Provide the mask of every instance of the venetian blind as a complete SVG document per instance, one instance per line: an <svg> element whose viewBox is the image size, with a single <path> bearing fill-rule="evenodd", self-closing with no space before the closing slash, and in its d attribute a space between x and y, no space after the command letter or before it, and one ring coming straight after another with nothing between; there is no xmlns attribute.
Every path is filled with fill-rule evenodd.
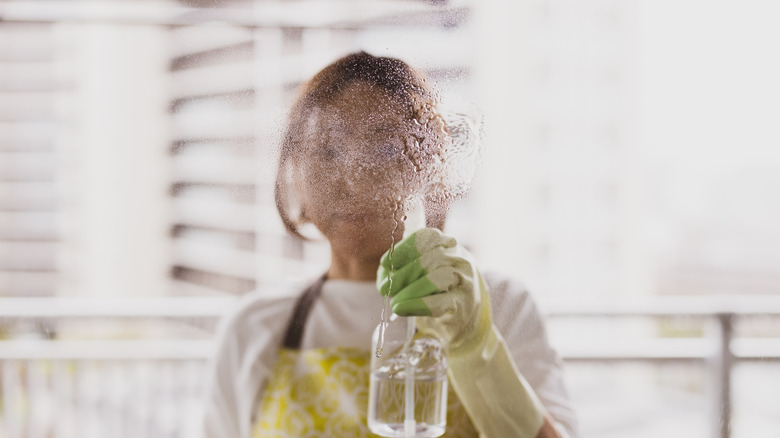
<svg viewBox="0 0 780 438"><path fill-rule="evenodd" d="M435 41L453 41L468 14L464 6L413 1L373 1L371 7L356 8L348 2L329 4L327 14L295 14L301 3L283 2L229 3L218 9L200 9L201 17L221 17L218 24L188 16L188 24L170 28L170 112L172 121L171 158L173 171L171 185L174 294L240 294L290 276L315 275L327 267L327 249L323 243L305 243L286 235L272 200L278 142L287 110L299 85L333 60L353 51L365 50L373 54L400 57L421 68L439 84L462 87L469 70L467 52L444 50Z"/></svg>
<svg viewBox="0 0 780 438"><path fill-rule="evenodd" d="M56 256L59 237L57 208L56 167L59 160L54 141L57 122L54 104L59 85L54 76L54 44L50 24L17 24L0 22L0 296L38 296L53 295L57 286L57 269Z"/></svg>

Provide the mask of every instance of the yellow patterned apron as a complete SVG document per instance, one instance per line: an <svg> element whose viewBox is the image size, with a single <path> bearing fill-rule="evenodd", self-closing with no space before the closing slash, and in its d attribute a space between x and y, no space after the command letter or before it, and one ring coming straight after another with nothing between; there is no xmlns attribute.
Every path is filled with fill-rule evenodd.
<svg viewBox="0 0 780 438"><path fill-rule="evenodd" d="M303 293L297 302L273 371L259 405L253 426L253 438L318 438L327 437L350 438L377 437L369 431L367 424L368 392L370 364L370 350L337 347L303 350L299 348L305 322L310 310L318 296L325 277L323 276ZM446 437L477 437L478 435L454 392L450 391L448 398Z"/></svg>

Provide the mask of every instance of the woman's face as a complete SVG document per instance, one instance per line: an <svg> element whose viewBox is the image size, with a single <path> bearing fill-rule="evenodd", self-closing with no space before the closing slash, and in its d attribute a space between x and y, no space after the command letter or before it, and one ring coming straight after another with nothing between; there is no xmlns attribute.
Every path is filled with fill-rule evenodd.
<svg viewBox="0 0 780 438"><path fill-rule="evenodd" d="M315 117L313 133L300 159L293 164L296 169L294 180L306 221L312 222L328 239L333 247L351 251L359 255L371 257L380 255L389 248L392 235L396 242L404 230L400 220L404 214L403 202L420 187L419 177L412 162L405 154L405 144L408 140L411 120L408 109L386 90L356 81L340 92L331 105L319 111Z"/></svg>

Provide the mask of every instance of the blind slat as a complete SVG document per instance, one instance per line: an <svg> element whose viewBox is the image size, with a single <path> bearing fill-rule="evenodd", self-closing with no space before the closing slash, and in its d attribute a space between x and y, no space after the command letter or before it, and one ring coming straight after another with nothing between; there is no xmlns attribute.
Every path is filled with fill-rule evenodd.
<svg viewBox="0 0 780 438"><path fill-rule="evenodd" d="M173 279L171 282L170 289L172 295L192 297L193 296L224 296L225 290L205 285L198 284L180 279Z"/></svg>
<svg viewBox="0 0 780 438"><path fill-rule="evenodd" d="M286 258L280 255L270 255L235 249L212 244L184 239L179 239L173 243L173 264L190 268L248 279L254 279L260 267L267 275L275 275L281 278L287 275L316 273L320 266L314 263Z"/></svg>
<svg viewBox="0 0 780 438"><path fill-rule="evenodd" d="M0 187L0 211L36 210L41 211L50 211L54 209L56 204L55 184L49 183L21 182L5 182Z"/></svg>
<svg viewBox="0 0 780 438"><path fill-rule="evenodd" d="M42 62L4 62L3 67L0 71L0 89L5 90L25 90L34 91L49 90L56 86L57 80L55 69L52 61L44 61Z"/></svg>
<svg viewBox="0 0 780 438"><path fill-rule="evenodd" d="M185 27L175 28L170 31L171 43L171 54L172 58L176 58L197 53L205 52L219 48L239 44L252 39L252 31L245 28L239 27L222 27L209 29L206 33L201 26L187 26Z"/></svg>
<svg viewBox="0 0 780 438"><path fill-rule="evenodd" d="M240 294L248 292L255 289L258 283L253 279L241 278L222 274L214 272L204 271L187 267L174 265L172 271L172 278L181 284L187 284L195 286L196 288L201 287L213 290L222 295L226 293L235 294ZM179 289L180 292L186 293L186 291Z"/></svg>
<svg viewBox="0 0 780 438"><path fill-rule="evenodd" d="M255 252L236 249L208 243L179 239L173 242L172 248L173 264L247 279L254 279L256 270Z"/></svg>
<svg viewBox="0 0 780 438"><path fill-rule="evenodd" d="M173 72L171 76L171 95L174 99L192 96L218 94L233 91L244 90L254 88L256 79L254 63L251 59L222 65L215 65Z"/></svg>
<svg viewBox="0 0 780 438"><path fill-rule="evenodd" d="M40 152L0 152L0 180L32 181L51 180L56 169L56 159L52 153Z"/></svg>
<svg viewBox="0 0 780 438"><path fill-rule="evenodd" d="M240 204L230 202L193 199L174 199L172 203L173 207L173 223L178 224L245 232L255 232L255 224L266 222L264 219L256 220L258 216L264 216L254 205Z"/></svg>
<svg viewBox="0 0 780 438"><path fill-rule="evenodd" d="M188 183L205 183L240 184L253 185L255 181L255 175L258 171L255 160L245 158L219 157L190 157L183 156L172 158L172 175L174 181Z"/></svg>
<svg viewBox="0 0 780 438"><path fill-rule="evenodd" d="M51 272L10 272L0 270L0 296L5 296L10 295L14 296L19 295L31 296L52 295L56 290L58 282L58 274Z"/></svg>
<svg viewBox="0 0 780 438"><path fill-rule="evenodd" d="M58 210L58 188L54 181L61 163L54 143L60 127L56 104L62 89L57 57L57 47L51 25L16 24L3 22L0 26L0 296L16 295L35 296L55 294L58 286L57 261L59 250L60 224Z"/></svg>
<svg viewBox="0 0 780 438"><path fill-rule="evenodd" d="M55 125L48 122L27 121L13 122L4 121L0 120L0 151L14 149L24 149L28 150L32 148L38 149L51 147L52 140L55 136Z"/></svg>
<svg viewBox="0 0 780 438"><path fill-rule="evenodd" d="M57 238L58 232L58 218L57 213L51 212L4 212L0 211L0 240L53 240Z"/></svg>
<svg viewBox="0 0 780 438"><path fill-rule="evenodd" d="M250 136L255 134L257 115L250 110L235 110L225 106L221 112L219 105L215 105L207 111L186 111L172 115L172 134L175 139L202 138L229 138Z"/></svg>
<svg viewBox="0 0 780 438"><path fill-rule="evenodd" d="M0 120L20 120L20 121L41 119L48 120L52 119L55 114L55 110L53 101L54 97L53 93L37 91L29 92L8 92L0 91Z"/></svg>
<svg viewBox="0 0 780 438"><path fill-rule="evenodd" d="M51 242L16 242L0 241L0 270L15 271L53 271L56 267L56 255L57 243Z"/></svg>
<svg viewBox="0 0 780 438"><path fill-rule="evenodd" d="M221 63L228 63L241 60L251 56L251 54L254 49L254 42L250 39L245 41L241 41L231 45L215 47L204 51L200 51L174 58L170 64L170 70L177 71L191 69Z"/></svg>

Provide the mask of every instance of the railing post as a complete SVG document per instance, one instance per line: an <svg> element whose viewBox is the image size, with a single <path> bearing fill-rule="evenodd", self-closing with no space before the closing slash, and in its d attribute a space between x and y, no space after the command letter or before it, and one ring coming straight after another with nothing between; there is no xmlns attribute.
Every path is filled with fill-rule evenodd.
<svg viewBox="0 0 780 438"><path fill-rule="evenodd" d="M736 359L731 349L731 341L733 337L733 327L734 313L719 313L715 315L717 324L717 349L713 358L713 366L714 386L717 397L715 413L715 430L714 436L718 438L731 438L731 417L732 411L731 388L732 369Z"/></svg>

